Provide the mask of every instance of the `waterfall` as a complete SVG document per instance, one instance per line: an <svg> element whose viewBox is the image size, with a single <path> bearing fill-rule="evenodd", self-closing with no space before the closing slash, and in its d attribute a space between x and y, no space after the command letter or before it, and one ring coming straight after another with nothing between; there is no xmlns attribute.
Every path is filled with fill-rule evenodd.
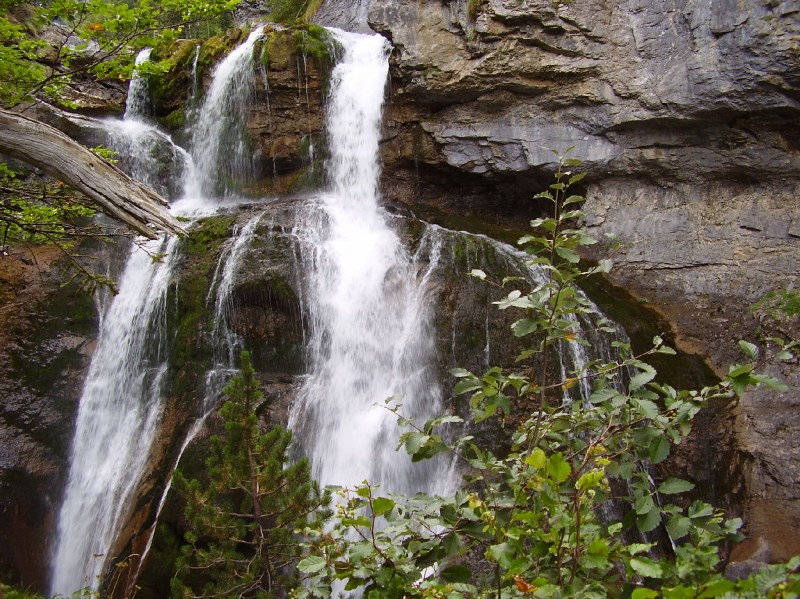
<svg viewBox="0 0 800 599"><path fill-rule="evenodd" d="M166 368L164 317L167 285L170 278L173 262L155 263L145 251L132 251L119 284L119 293L101 315L99 339L81 396L71 454L70 473L58 522L58 540L54 551L51 594L68 595L86 586L96 589L114 540L130 509L130 499L147 465L150 446L157 428L158 411L150 406L159 403L162 381ZM172 253L177 240L173 239L167 243L158 241L149 243L149 251Z"/></svg>
<svg viewBox="0 0 800 599"><path fill-rule="evenodd" d="M147 78L139 76L138 67L149 61L152 48L144 48L137 56L135 60L133 75L129 87L126 103L125 118L144 118L150 113L150 105L149 86Z"/></svg>
<svg viewBox="0 0 800 599"><path fill-rule="evenodd" d="M241 339L229 328L229 317L231 309L231 293L239 271L241 261L254 235L263 213L254 216L242 227L235 226L233 237L225 248L220 258L205 303L214 305L214 319L212 331L212 346L214 353L212 369L209 369L207 387L213 389L221 389L242 348ZM206 395L213 396L217 394L211 392Z"/></svg>
<svg viewBox="0 0 800 599"><path fill-rule="evenodd" d="M446 265L447 235L462 235L429 226L414 252L409 251L390 224L391 219L380 207L378 149L390 47L383 37L333 31L345 54L332 73L327 119L329 150L327 190L303 205L294 230L303 276L297 287L309 333L307 352L309 368L290 413L290 424L300 450L312 457L315 476L320 483L351 486L366 480L380 484L383 493L445 493L453 489L450 464L441 459L412 464L404 452L395 450L401 431L384 401L395 396L402 415L420 424L441 410L441 385L431 309L435 279ZM162 409L162 385L168 368L167 333L164 329L166 294L180 255L180 242L161 240L144 245L150 253L164 256L156 262L146 252L132 251L120 279L119 295L101 306L99 338L81 397L53 559L52 594L68 595L86 586L97 589L119 544L118 535L132 512L136 489L146 475ZM133 78L125 118L104 123L125 166L136 178L165 189L165 149L181 166L183 190L172 211L185 215L206 215L235 193L237 184L254 173L254 160L244 136L248 101L253 92L254 46L263 35L258 29L215 68L210 87L192 122L191 155L173 145L168 137L146 122L147 104L146 80ZM206 302L214 306L213 359L206 382L213 400L242 343L229 327L230 298L241 261L263 216L258 215L242 225L223 249ZM486 337L479 350L487 366L494 357L489 337L491 318L488 312L480 327ZM185 438L173 440L179 455L199 428L200 419ZM578 367L579 355L564 363L565 371ZM495 248L496 253L512 256L513 250Z"/></svg>
<svg viewBox="0 0 800 599"><path fill-rule="evenodd" d="M249 36L247 40L230 53L215 67L211 85L207 92L203 106L193 127L192 154L197 170L194 177L186 191L186 195L201 198L210 198L230 195L237 191L238 184L252 177L255 169L254 152L248 143L245 131L247 119L247 105L254 93L254 45L264 36L262 28L258 27Z"/></svg>
<svg viewBox="0 0 800 599"><path fill-rule="evenodd" d="M354 485L366 479L381 484L382 492L434 491L433 480L442 484L447 479L441 464L412 465L407 456L394 450L399 433L395 416L382 405L389 396L398 396L404 415L422 422L437 411L441 399L432 366L435 354L426 303L425 273L418 271L378 205L378 145L390 47L383 37L333 31L344 50L344 57L332 72L327 124L331 157L329 162L330 190L309 206L296 233L302 239L308 273L306 300L312 329L309 345L310 371L290 414L290 424L303 451L312 457L314 475L321 484Z"/></svg>
<svg viewBox="0 0 800 599"><path fill-rule="evenodd" d="M100 308L100 326L97 348L92 358L80 401L70 458L70 467L57 527L57 536L52 557L51 593L67 596L87 586L96 591L112 557L119 533L131 514L136 491L147 471L162 409L162 384L168 367L167 342L165 327L167 289L179 256L179 240L140 242L145 251L133 247L119 281L119 294ZM253 35L218 67L200 118L202 128L194 133L193 142L206 170L194 166L188 153L177 148L168 137L141 119L147 96L141 79L133 78L125 117L120 121L106 120L100 125L110 134L111 146L117 149L133 177L158 186L160 169L164 167L163 149L166 145L181 158L184 193L172 210L181 214L199 215L217 209L213 203L197 196L199 190L213 188L216 169L210 166L204 151L211 147L220 152L220 138L231 140L225 119L214 122L208 111L219 117L225 102L242 104L236 88L240 82L232 75L252 69L252 44L261 34ZM147 60L147 52L139 55L139 60Z"/></svg>
<svg viewBox="0 0 800 599"><path fill-rule="evenodd" d="M107 146L116 152L120 167L137 180L150 186L163 195L174 195L176 182L182 180L190 166L191 158L186 151L175 144L170 137L148 122L150 111L149 87L147 78L137 76L135 69L131 80L123 119L108 118L96 123L105 130L108 137ZM135 63L137 67L149 60L151 49L147 48L138 53Z"/></svg>

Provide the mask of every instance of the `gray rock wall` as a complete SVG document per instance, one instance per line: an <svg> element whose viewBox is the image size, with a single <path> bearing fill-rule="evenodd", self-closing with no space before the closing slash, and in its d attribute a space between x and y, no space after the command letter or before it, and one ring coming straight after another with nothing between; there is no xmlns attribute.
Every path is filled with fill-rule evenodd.
<svg viewBox="0 0 800 599"><path fill-rule="evenodd" d="M702 354L720 374L738 357L735 340L763 341L765 329L748 310L768 290L792 288L800 282L800 7L798 0L643 0L611 1L493 0L471 1L373 0L368 13L370 25L394 42L391 98L384 149L385 191L390 198L417 204L431 204L450 213L483 215L523 227L518 204L545 185L558 160L554 154L574 145L571 156L584 160L587 224L604 242L596 253L615 256L616 266L611 278L664 313L676 327L681 346ZM798 430L785 423L776 437L776 414L791 424L798 419L798 389L785 394L748 394L733 411L739 466L718 465L732 473L731 488L743 487L750 536L766 538L776 560L800 551L800 490L792 465L800 459ZM795 381L798 367L769 366L780 379ZM781 525L768 523L779 510Z"/></svg>

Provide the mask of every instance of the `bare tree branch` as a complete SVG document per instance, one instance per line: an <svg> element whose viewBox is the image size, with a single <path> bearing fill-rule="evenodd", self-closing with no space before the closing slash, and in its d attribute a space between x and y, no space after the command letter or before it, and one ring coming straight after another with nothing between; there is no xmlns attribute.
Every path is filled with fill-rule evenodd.
<svg viewBox="0 0 800 599"><path fill-rule="evenodd" d="M11 156L39 168L48 174L64 182L88 197L105 213L130 227L140 234L152 239L158 236L156 229L179 235L186 235L178 220L167 211L168 202L154 191L136 181L53 127L21 115L0 109L0 152Z"/></svg>

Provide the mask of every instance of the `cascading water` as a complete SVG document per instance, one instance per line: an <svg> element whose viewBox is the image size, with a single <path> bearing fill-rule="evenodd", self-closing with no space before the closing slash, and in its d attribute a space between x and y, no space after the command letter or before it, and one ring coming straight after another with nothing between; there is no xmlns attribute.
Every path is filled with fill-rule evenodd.
<svg viewBox="0 0 800 599"><path fill-rule="evenodd" d="M444 485L447 478L444 464L413 465L403 453L395 451L398 430L395 416L382 405L389 396L399 396L404 415L423 421L438 410L439 394L432 365L435 354L425 299L424 273L418 273L378 204L378 148L384 90L388 69L389 45L383 37L333 31L345 54L332 73L328 123L331 189L300 218L302 229L297 231L307 252L304 258L310 270L307 299L311 325L310 354L311 371L292 410L290 424L303 451L312 457L315 477L321 484L354 485L366 479L380 484L384 492L436 491L433 482Z"/></svg>
<svg viewBox="0 0 800 599"><path fill-rule="evenodd" d="M212 82L193 128L192 142L192 154L196 168L195 178L185 190L186 195L201 198L223 197L237 191L239 185L251 177L254 170L254 151L247 142L249 138L245 133L247 106L254 93L254 46L264 35L262 28L256 28L243 43L234 50L214 68Z"/></svg>
<svg viewBox="0 0 800 599"><path fill-rule="evenodd" d="M151 408L154 401L157 405L166 366L164 327L166 288L171 275L172 260L157 265L145 251L132 251L119 285L119 294L102 314L98 346L93 357L81 397L71 455L70 472L58 523L58 539L54 554L51 594L68 595L86 586L96 589L106 562L107 554L131 506L129 500L147 463L151 443L157 427L158 411ZM165 249L168 255L174 252L155 241L151 250ZM175 246L174 238L168 245Z"/></svg>
<svg viewBox="0 0 800 599"><path fill-rule="evenodd" d="M51 594L69 595L85 587L98 589L122 525L127 522L135 492L147 468L162 409L162 381L168 366L166 351L165 308L168 287L178 256L176 239L145 243L145 251L132 251L119 282L119 293L109 304L100 307L100 333L80 401L70 460L70 470L58 521L57 536L52 561ZM193 215L215 209L213 202L203 200L202 190L214 188L214 170L207 165L209 147L220 152L222 138L229 141L228 121L219 120L214 128L214 118L229 113L230 105L242 106L242 98L238 95L236 73L241 77L252 67L252 45L261 34L254 34L218 68L200 120L203 128L192 137L196 155L206 160L206 170L193 168L189 154L177 151L184 160L184 196L176 205L176 210ZM131 95L124 120L102 124L111 135L112 144L126 159L132 175L152 185L160 182L154 175L164 163L148 139L170 139L142 120L145 92L140 91L144 81L133 78ZM160 261L153 260L150 255L163 255Z"/></svg>
<svg viewBox="0 0 800 599"><path fill-rule="evenodd" d="M150 103L149 86L147 78L140 76L138 70L141 65L147 63L150 59L152 48L144 48L137 56L135 60L133 77L130 82L126 104L125 116L129 118L142 118L149 114L150 110Z"/></svg>
<svg viewBox="0 0 800 599"><path fill-rule="evenodd" d="M334 32L345 56L333 72L328 117L330 190L305 206L294 232L301 249L303 277L298 288L310 332L308 354L310 368L289 419L301 450L312 457L316 476L321 483L351 486L365 480L381 484L383 493L448 492L453 486L447 462L432 460L417 465L395 449L399 433L395 416L382 405L389 396L397 396L402 414L420 423L439 411L440 391L429 294L446 250L443 231L430 226L413 256L405 249L379 206L377 157L389 47L382 37ZM164 304L179 243L153 242L150 252L166 254L159 264L142 252L132 252L120 281L120 294L101 310L100 336L81 400L72 453L72 463L59 522L51 592L67 595L87 585L96 590L130 509L135 490L150 457L149 448L158 429L161 406L160 385L166 370ZM174 206L184 214L202 214L217 208L219 198L235 194L234 184L252 173L253 161L243 135L246 104L253 90L253 48L263 34L257 31L218 65L192 131L192 153L197 168L184 152L184 195ZM206 303L215 307L214 360L208 383L217 389L241 342L228 330L226 313L241 254L248 246L261 217L255 217L241 228L224 251ZM166 137L146 122L145 95L133 91L115 148L131 162L135 177L158 185L159 154L124 144L140 130ZM485 363L490 363L489 321L486 317ZM106 127L113 132L119 121ZM145 83L135 78L132 87Z"/></svg>
<svg viewBox="0 0 800 599"><path fill-rule="evenodd" d="M252 217L243 227L236 227L231 241L225 249L220 259L206 300L206 304L214 304L214 321L212 331L212 346L214 351L213 364L208 374L209 379L208 386L219 388L236 360L238 352L242 349L241 340L230 328L228 323L232 300L231 295L243 256L264 213Z"/></svg>
<svg viewBox="0 0 800 599"><path fill-rule="evenodd" d="M148 80L144 77L136 76L136 69L130 83L125 113L122 119L105 119L99 123L108 135L107 146L117 152L121 167L137 180L150 186L166 196L174 195L174 182L184 179L186 169L190 168L191 159L187 152L173 143L170 137L148 122L151 112ZM134 64L138 67L149 60L151 50L149 48L140 52Z"/></svg>

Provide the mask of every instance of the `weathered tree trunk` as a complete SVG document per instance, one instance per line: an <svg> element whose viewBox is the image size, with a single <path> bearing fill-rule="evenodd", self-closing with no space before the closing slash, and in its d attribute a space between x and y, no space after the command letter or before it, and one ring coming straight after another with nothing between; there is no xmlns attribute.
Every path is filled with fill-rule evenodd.
<svg viewBox="0 0 800 599"><path fill-rule="evenodd" d="M158 236L156 229L175 234L185 234L180 224L167 210L168 202L154 191L139 183L117 168L94 154L58 130L46 124L6 110L0 110L0 152L21 160L38 168L81 192L98 205L101 210L144 236L153 239Z"/></svg>

